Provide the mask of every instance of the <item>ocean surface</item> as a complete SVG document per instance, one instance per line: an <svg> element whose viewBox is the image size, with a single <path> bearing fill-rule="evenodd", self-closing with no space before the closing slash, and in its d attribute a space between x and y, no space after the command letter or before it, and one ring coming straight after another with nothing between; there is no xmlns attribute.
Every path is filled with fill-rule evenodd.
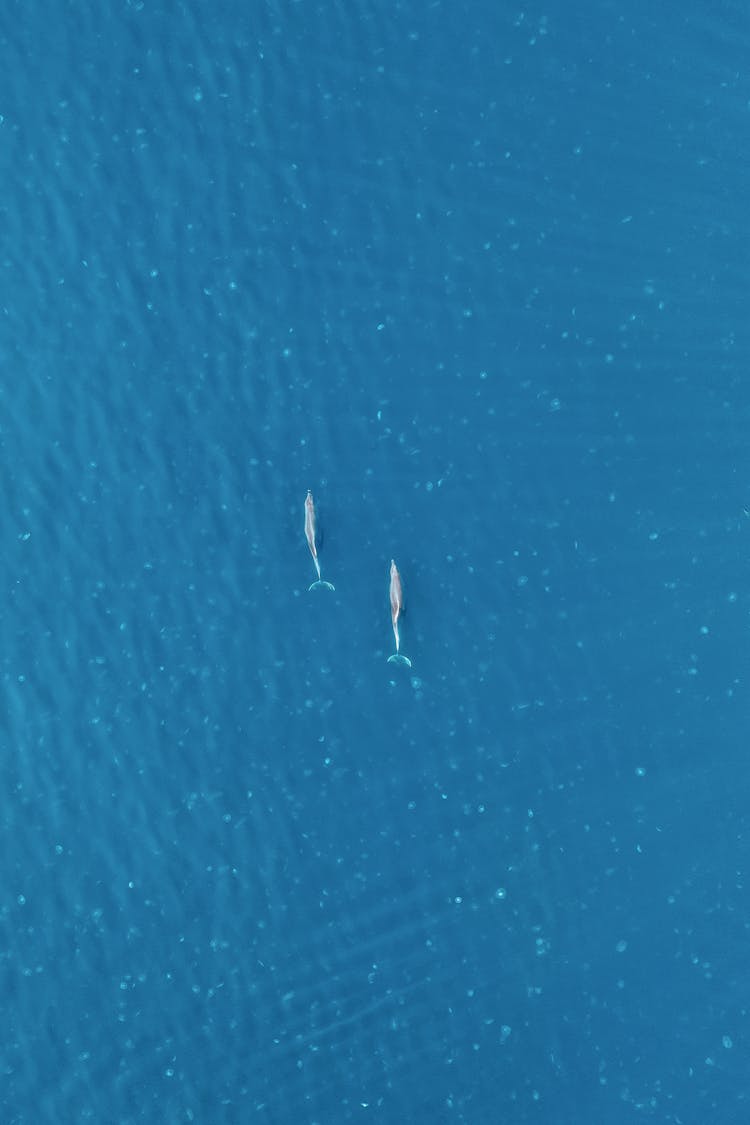
<svg viewBox="0 0 750 1125"><path fill-rule="evenodd" d="M750 164L750 20L745 3L562 3L125 0L6 1L0 15L0 404L2 559L0 755L0 1119L4 1125L232 1125L741 1123L750 1115L750 767L750 466ZM404 580L402 647L413 667L394 666L387 569L394 557ZM307 489L319 507L321 571L336 591L318 590L303 527Z"/></svg>

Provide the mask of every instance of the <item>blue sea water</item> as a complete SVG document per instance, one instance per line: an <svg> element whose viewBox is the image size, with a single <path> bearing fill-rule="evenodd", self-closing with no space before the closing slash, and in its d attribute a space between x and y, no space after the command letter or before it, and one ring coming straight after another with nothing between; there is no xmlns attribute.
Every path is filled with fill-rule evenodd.
<svg viewBox="0 0 750 1125"><path fill-rule="evenodd" d="M0 1118L9 1125L60 1123L513 1123L739 1122L748 1116L748 554L748 131L750 26L743 4L561 4L176 2L7 2L0 17L1 293L0 326L3 523L0 972ZM393 667L387 566L396 558L408 601L402 639L413 669ZM320 506L322 571L336 592L307 591L315 575L302 528L307 488Z"/></svg>

